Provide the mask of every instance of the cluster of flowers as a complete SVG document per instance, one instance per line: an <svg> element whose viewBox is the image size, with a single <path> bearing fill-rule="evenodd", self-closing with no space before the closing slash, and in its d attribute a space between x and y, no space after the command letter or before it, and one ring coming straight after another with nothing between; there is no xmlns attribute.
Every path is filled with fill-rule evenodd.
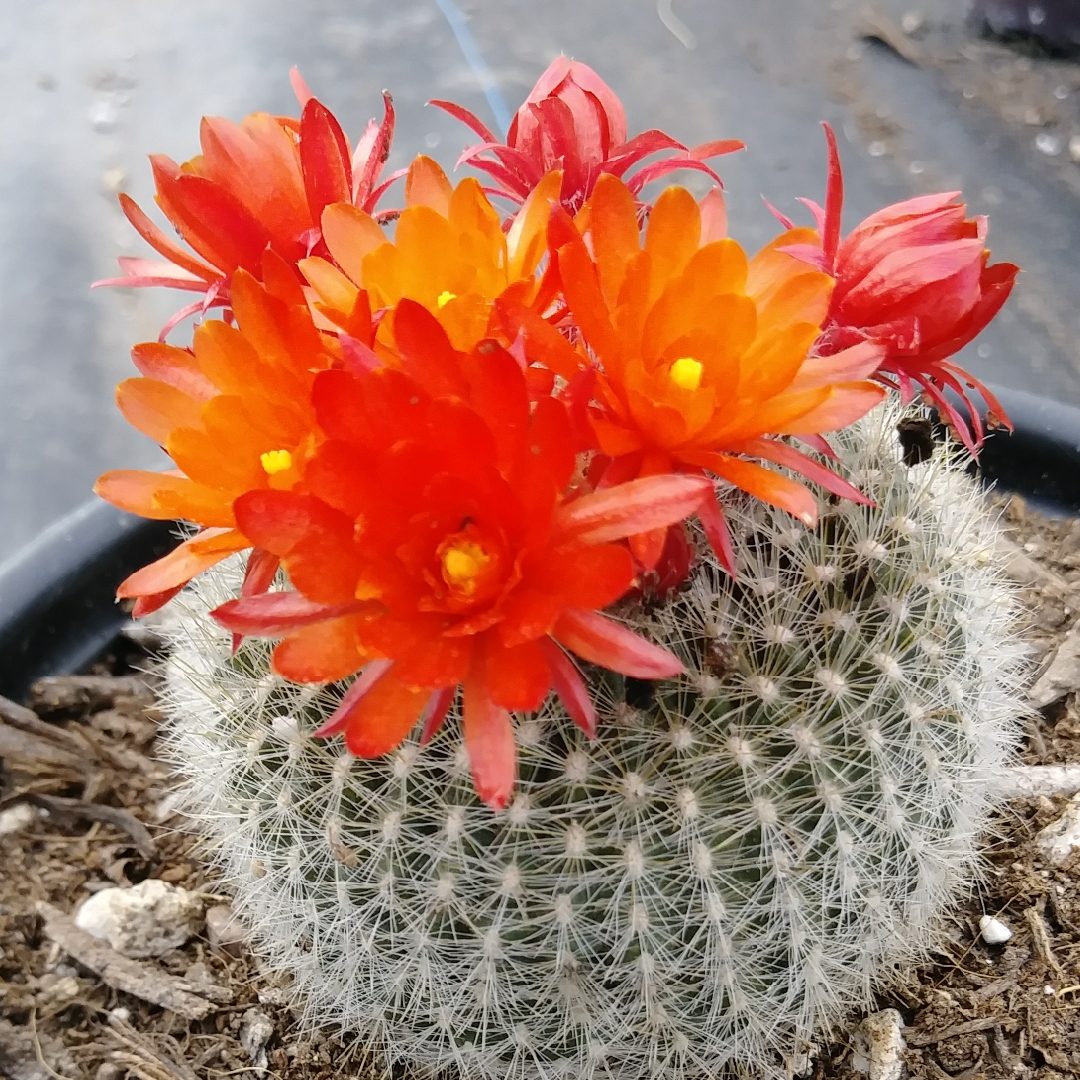
<svg viewBox="0 0 1080 1080"><path fill-rule="evenodd" d="M629 138L621 102L588 66L558 58L518 111L505 144L462 107L437 101L483 140L461 155L496 186L450 181L435 161L419 156L404 173L404 209L379 212L376 206L399 174L381 178L394 130L391 100L352 150L338 122L293 72L301 119L252 114L237 125L215 117L202 121L202 154L183 165L152 157L159 206L191 251L166 236L128 197L120 196L130 222L167 262L123 258L122 286L164 285L200 294L153 341L132 350L141 377L120 384L117 401L129 422L163 446L178 468L164 473L123 470L102 475L96 491L118 507L152 518L189 520L202 531L121 584L139 616L162 606L193 577L233 553L250 551L241 595L213 613L239 644L243 634L277 639L273 670L294 681L321 683L357 675L321 736L342 731L351 753L374 757L395 748L419 722L424 742L437 731L461 687L464 738L478 794L493 807L505 806L516 779L512 710L536 710L553 688L576 723L593 736L597 717L574 657L631 676L656 680L681 673L678 659L600 611L637 588L662 595L686 578L692 554L683 522L696 515L719 560L735 573L717 478L814 524L817 500L792 471L839 497L868 501L829 466L824 436L863 416L892 386L910 398L917 387L938 405L972 449L982 437L976 410L970 431L943 391L978 389L1001 420L996 401L948 359L985 326L1009 294L1017 267L988 264L985 218L969 220L956 192L918 198L879 211L841 240L842 181L833 133L825 209L807 201L818 227L798 228L778 214L785 231L751 259L728 235L720 186L698 201L683 187L668 186L651 206L640 201L645 184L680 168L719 180L707 160L742 147L732 140L688 148L656 130ZM225 318L203 320L187 349L163 341L184 316L223 307ZM270 590L280 567L290 588ZM500 214L488 196L506 200L512 212Z"/></svg>

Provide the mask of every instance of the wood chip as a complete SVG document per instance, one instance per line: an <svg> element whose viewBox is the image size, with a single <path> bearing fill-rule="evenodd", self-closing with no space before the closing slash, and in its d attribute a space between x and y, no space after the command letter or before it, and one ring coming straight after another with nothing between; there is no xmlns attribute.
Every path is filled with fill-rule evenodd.
<svg viewBox="0 0 1080 1080"><path fill-rule="evenodd" d="M994 981L972 992L971 997L972 1002L981 1004L1012 989L1017 983L1017 978L1015 974Z"/></svg>
<svg viewBox="0 0 1080 1080"><path fill-rule="evenodd" d="M152 966L125 957L105 943L79 929L70 917L46 902L40 900L36 910L43 920L45 935L79 963L93 971L110 986L194 1020L202 1019L216 1009L214 1004L190 992L183 981Z"/></svg>
<svg viewBox="0 0 1080 1080"><path fill-rule="evenodd" d="M22 768L29 767L47 766L79 772L86 762L72 752L65 750L52 741L0 722L0 758Z"/></svg>
<svg viewBox="0 0 1080 1080"><path fill-rule="evenodd" d="M1080 791L1080 765L1020 766L1003 770L998 782L997 790L1004 798L1035 798L1039 796L1062 795L1071 796Z"/></svg>
<svg viewBox="0 0 1080 1080"><path fill-rule="evenodd" d="M86 751L74 737L64 729L43 721L32 711L0 695L0 758L9 759L23 766L51 766L83 772L88 765Z"/></svg>
<svg viewBox="0 0 1080 1080"><path fill-rule="evenodd" d="M0 724L10 731L18 731L52 745L59 752L65 752L74 760L85 765L85 749L73 735L63 728L46 722L39 717L31 710L7 698L0 696ZM14 739L9 734L8 739L14 746Z"/></svg>
<svg viewBox="0 0 1080 1080"><path fill-rule="evenodd" d="M918 1048L929 1046L953 1037L987 1030L1000 1025L1004 1030L1013 1031L1018 1025L1018 1021L1007 1017L985 1017L964 1022L936 1032L927 1032L908 1027L903 1029L903 1034L908 1046Z"/></svg>
<svg viewBox="0 0 1080 1080"><path fill-rule="evenodd" d="M1037 586L1056 598L1062 599L1070 595L1072 587L1066 580L1029 556L1022 547L1004 535L1000 535L994 545L995 562L1002 567L1006 575L1018 584Z"/></svg>
<svg viewBox="0 0 1080 1080"><path fill-rule="evenodd" d="M144 676L108 676L68 675L41 678L31 685L29 697L31 704L37 712L45 714L58 713L76 715L125 704L154 705L154 693L151 683Z"/></svg>
<svg viewBox="0 0 1080 1080"><path fill-rule="evenodd" d="M38 793L29 793L26 799L55 815L81 818L112 824L130 836L140 854L148 860L157 857L153 839L144 825L128 811L102 804Z"/></svg>
<svg viewBox="0 0 1080 1080"><path fill-rule="evenodd" d="M1029 701L1037 708L1042 708L1057 701L1080 688L1080 622L1067 632L1029 692Z"/></svg>
<svg viewBox="0 0 1080 1080"><path fill-rule="evenodd" d="M1042 911L1045 906L1045 896L1039 905L1025 909L1024 916L1030 930L1037 955L1058 975L1064 975L1063 971L1053 954L1047 929L1043 918Z"/></svg>

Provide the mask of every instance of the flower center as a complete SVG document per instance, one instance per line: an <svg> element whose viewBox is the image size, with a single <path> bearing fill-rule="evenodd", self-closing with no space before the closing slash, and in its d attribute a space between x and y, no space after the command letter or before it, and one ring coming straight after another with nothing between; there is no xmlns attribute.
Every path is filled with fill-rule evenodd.
<svg viewBox="0 0 1080 1080"><path fill-rule="evenodd" d="M264 471L271 476L289 469L292 465L292 454L286 449L277 449L261 454L260 459Z"/></svg>
<svg viewBox="0 0 1080 1080"><path fill-rule="evenodd" d="M443 578L448 585L468 596L473 595L477 589L478 579L491 561L491 557L480 544L472 540L462 538L453 540L442 548L441 553Z"/></svg>
<svg viewBox="0 0 1080 1080"><path fill-rule="evenodd" d="M681 357L672 364L669 374L671 381L677 386L688 391L695 391L700 387L703 369L703 365L691 357Z"/></svg>
<svg viewBox="0 0 1080 1080"><path fill-rule="evenodd" d="M447 303L456 298L456 294L447 290L439 295L437 299L437 307L441 310Z"/></svg>

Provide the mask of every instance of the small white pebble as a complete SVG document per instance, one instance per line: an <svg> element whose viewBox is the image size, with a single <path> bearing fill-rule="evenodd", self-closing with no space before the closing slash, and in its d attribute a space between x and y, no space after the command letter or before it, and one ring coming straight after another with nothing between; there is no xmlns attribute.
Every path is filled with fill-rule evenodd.
<svg viewBox="0 0 1080 1080"><path fill-rule="evenodd" d="M981 936L987 944L1000 944L1012 939L1013 931L997 918L984 914L979 921Z"/></svg>
<svg viewBox="0 0 1080 1080"><path fill-rule="evenodd" d="M1053 986L1049 984L1045 984L1043 987L1043 991L1044 995L1049 996L1054 995L1055 991Z"/></svg>
<svg viewBox="0 0 1080 1080"><path fill-rule="evenodd" d="M33 807L28 802L22 802L0 812L0 835L15 833L31 825L36 820L37 815Z"/></svg>

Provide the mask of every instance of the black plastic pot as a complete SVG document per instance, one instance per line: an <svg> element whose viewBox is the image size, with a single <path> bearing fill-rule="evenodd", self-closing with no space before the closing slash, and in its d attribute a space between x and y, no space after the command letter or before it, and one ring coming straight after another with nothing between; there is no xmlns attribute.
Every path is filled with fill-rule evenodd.
<svg viewBox="0 0 1080 1080"><path fill-rule="evenodd" d="M115 588L130 572L168 552L177 542L174 523L142 520L94 498L46 530L33 542L0 565L0 694L20 701L30 684L41 675L77 672L104 651L128 616L115 601Z"/></svg>
<svg viewBox="0 0 1080 1080"><path fill-rule="evenodd" d="M1075 0L975 0L970 19L978 31L1007 40L1030 40L1051 53L1074 55L1080 50L1080 4Z"/></svg>
<svg viewBox="0 0 1080 1080"><path fill-rule="evenodd" d="M0 694L19 701L33 680L43 675L76 672L104 651L128 616L114 601L115 586L129 573L167 552L177 541L173 524L140 520L96 500L86 504L44 532L37 541L0 565ZM1017 427L1014 435L991 434L980 458L981 472L986 481L1020 493L1045 512L1071 515L1080 513L1080 409L1017 391L998 390L998 394Z"/></svg>

